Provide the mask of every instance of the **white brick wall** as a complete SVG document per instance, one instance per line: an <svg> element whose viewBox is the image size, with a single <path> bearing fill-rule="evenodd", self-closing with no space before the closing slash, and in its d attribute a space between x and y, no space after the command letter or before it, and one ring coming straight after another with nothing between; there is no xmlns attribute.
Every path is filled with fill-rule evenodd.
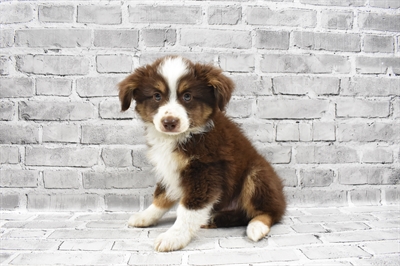
<svg viewBox="0 0 400 266"><path fill-rule="evenodd" d="M63 210L139 210L150 202L155 179L146 160L142 125L133 111L120 113L116 84L135 68L166 54L180 54L193 60L212 63L223 68L236 83L237 88L228 112L241 125L263 155L273 163L285 182L288 201L294 205L399 204L400 193L400 2L388 0L339 0L233 1L43 1L0 1L0 169L1 205L2 209Z"/></svg>

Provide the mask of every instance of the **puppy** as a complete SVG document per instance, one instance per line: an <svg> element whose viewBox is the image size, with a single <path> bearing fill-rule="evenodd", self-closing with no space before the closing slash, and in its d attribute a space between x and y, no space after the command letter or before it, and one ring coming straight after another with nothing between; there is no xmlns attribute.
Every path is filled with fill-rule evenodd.
<svg viewBox="0 0 400 266"><path fill-rule="evenodd" d="M173 226L166 232L158 236L155 242L155 250L162 252L177 250L184 248L200 228L211 228L247 225L247 236L254 241L258 241L267 235L272 225L280 221L285 212L286 204L281 181L271 166L255 149L236 124L224 114L234 88L233 82L214 66L195 63L178 56L168 56L157 60L152 64L138 68L129 76L119 84L119 95L122 111L128 110L133 99L136 103L135 109L145 124L148 149L148 158L153 165L158 180L152 204L145 210L129 219L129 227L147 227L153 225L172 207L178 202L177 218Z"/></svg>

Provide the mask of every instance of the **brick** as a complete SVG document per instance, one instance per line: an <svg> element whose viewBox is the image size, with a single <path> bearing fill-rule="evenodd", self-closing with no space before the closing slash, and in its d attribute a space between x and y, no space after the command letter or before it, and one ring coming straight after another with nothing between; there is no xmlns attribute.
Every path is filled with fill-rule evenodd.
<svg viewBox="0 0 400 266"><path fill-rule="evenodd" d="M264 55L260 62L260 67L261 71L268 73L308 73L325 74L334 72L341 73L349 73L351 69L350 63L347 57L338 56L334 55L292 55L284 54L282 55Z"/></svg>
<svg viewBox="0 0 400 266"><path fill-rule="evenodd" d="M263 248L267 247L269 243L265 240L263 239L257 242L249 241L248 239L244 238L226 238L222 239L219 239L219 246L225 249L252 248Z"/></svg>
<svg viewBox="0 0 400 266"><path fill-rule="evenodd" d="M152 166L148 160L146 156L146 154L148 149L147 145L137 145L133 151L133 162L134 166L141 168L148 168Z"/></svg>
<svg viewBox="0 0 400 266"><path fill-rule="evenodd" d="M121 111L121 105L119 99L113 99L109 98L111 99L105 99L104 101L100 102L99 109L99 114L102 119L130 119L137 118L137 115L134 110L134 107L132 107L128 110L124 112Z"/></svg>
<svg viewBox="0 0 400 266"><path fill-rule="evenodd" d="M256 33L256 39L255 46L256 48L265 49L288 50L289 48L289 32L283 31L275 31L257 30Z"/></svg>
<svg viewBox="0 0 400 266"><path fill-rule="evenodd" d="M374 242L368 243L363 243L361 247L362 248L367 251L370 252L375 255L390 254L398 254L398 253L400 249L400 245L398 240L387 240L385 241Z"/></svg>
<svg viewBox="0 0 400 266"><path fill-rule="evenodd" d="M315 121L313 124L312 133L312 137L313 141L335 141L336 139L336 135L335 124L332 122L324 122Z"/></svg>
<svg viewBox="0 0 400 266"><path fill-rule="evenodd" d="M0 209L3 210L13 210L18 208L19 206L20 208L20 199L18 194L11 194L1 193L0 196Z"/></svg>
<svg viewBox="0 0 400 266"><path fill-rule="evenodd" d="M252 112L252 105L253 107L255 101L252 99L235 99L230 101L227 112L228 116L236 118L245 118L251 116Z"/></svg>
<svg viewBox="0 0 400 266"><path fill-rule="evenodd" d="M345 33L347 34L335 33L323 33L305 32L293 32L293 45L302 49L323 50L333 51L354 52L359 52L361 49L361 37L357 34L353 34Z"/></svg>
<svg viewBox="0 0 400 266"><path fill-rule="evenodd" d="M99 76L97 77L88 77L77 79L76 84L76 88L77 92L80 97L93 97L114 96L118 96L118 89L117 84L121 81L122 77L113 77Z"/></svg>
<svg viewBox="0 0 400 266"><path fill-rule="evenodd" d="M11 62L11 58L9 57L0 57L0 75L8 75L10 74Z"/></svg>
<svg viewBox="0 0 400 266"><path fill-rule="evenodd" d="M245 133L252 141L257 142L255 141L264 142L273 142L275 139L275 130L273 124L262 121L254 120L247 120L240 124L240 125L242 129Z"/></svg>
<svg viewBox="0 0 400 266"><path fill-rule="evenodd" d="M1 101L0 104L0 120L3 121L8 121L12 120L15 115L15 104L12 102Z"/></svg>
<svg viewBox="0 0 400 266"><path fill-rule="evenodd" d="M274 168L279 177L281 178L285 187L297 187L298 183L298 180L295 169L291 168L287 168L279 167L274 166Z"/></svg>
<svg viewBox="0 0 400 266"><path fill-rule="evenodd" d="M202 47L225 48L231 48L242 49L251 48L251 35L249 31L237 30L228 30L206 29L181 29L181 43L183 46L196 47Z"/></svg>
<svg viewBox="0 0 400 266"><path fill-rule="evenodd" d="M400 79L392 78L363 77L354 77L350 79L341 79L341 86L342 90L341 93L342 95L361 96L366 96L370 97L377 96L381 96L400 95L400 91L398 89L400 86Z"/></svg>
<svg viewBox="0 0 400 266"><path fill-rule="evenodd" d="M92 211L100 209L100 198L98 195L90 194L47 194L39 193L41 194L32 193L28 193L28 204L27 206L28 210L53 211L55 210L60 211L60 210L67 211Z"/></svg>
<svg viewBox="0 0 400 266"><path fill-rule="evenodd" d="M297 224L290 226L298 233L326 233L327 231L322 225L318 224Z"/></svg>
<svg viewBox="0 0 400 266"><path fill-rule="evenodd" d="M76 171L70 170L45 170L43 176L44 183L44 187L47 189L78 189L80 186L81 181L80 180L80 173Z"/></svg>
<svg viewBox="0 0 400 266"><path fill-rule="evenodd" d="M390 103L386 101L374 100L370 100L350 98L340 98L336 105L337 113L337 117L389 117L389 111Z"/></svg>
<svg viewBox="0 0 400 266"><path fill-rule="evenodd" d="M92 256L88 256L87 252L78 251L74 252L56 252L52 252L40 253L23 253L19 254L16 258L12 260L11 264L23 265L32 264L42 264L45 260L49 265L64 264L99 265L100 264L107 265L122 264L126 264L126 255L122 253L104 253L103 251L99 252L92 252Z"/></svg>
<svg viewBox="0 0 400 266"><path fill-rule="evenodd" d="M360 161L359 156L356 149L351 148L347 146L314 146L308 145L310 146L298 146L296 149L297 152L295 157L298 163L303 163L307 164L312 163L331 164L344 163L354 163Z"/></svg>
<svg viewBox="0 0 400 266"><path fill-rule="evenodd" d="M322 10L321 17L321 26L324 28L328 29L347 30L353 29L354 17L354 16L353 12L349 11L324 10Z"/></svg>
<svg viewBox="0 0 400 266"><path fill-rule="evenodd" d="M274 93L280 94L299 95L304 95L308 94L315 95L313 94L322 95L339 95L339 79L332 77L324 77L302 76L279 76L272 79L273 85Z"/></svg>
<svg viewBox="0 0 400 266"><path fill-rule="evenodd" d="M36 81L36 93L39 95L48 95L67 96L71 95L72 87L72 81L71 79L63 78L37 78Z"/></svg>
<svg viewBox="0 0 400 266"><path fill-rule="evenodd" d="M144 41L146 47L164 47L168 45L171 46L171 45L175 45L176 41L176 30L168 29L143 29L142 32L143 41Z"/></svg>
<svg viewBox="0 0 400 266"><path fill-rule="evenodd" d="M145 188L154 186L156 182L154 175L147 170L142 171L138 171L125 171L124 172L118 171L96 172L85 172L83 175L83 184L84 188L91 189L109 189L138 188Z"/></svg>
<svg viewBox="0 0 400 266"><path fill-rule="evenodd" d="M385 168L379 167L353 166L351 167L342 167L338 169L338 180L340 184L349 185L358 185L369 184L373 185L384 184L396 184L400 182L398 178L400 173L400 169L384 167Z"/></svg>
<svg viewBox="0 0 400 266"><path fill-rule="evenodd" d="M274 235L270 237L268 241L270 241L274 243L279 246L283 247L290 246L307 245L320 244L321 242L318 238L313 235L300 235L292 236L294 235L284 236L274 236Z"/></svg>
<svg viewBox="0 0 400 266"><path fill-rule="evenodd" d="M298 27L306 28L315 27L317 21L316 17L317 13L313 10L301 9L291 9L273 10L266 7L247 7L247 23L251 25L283 26Z"/></svg>
<svg viewBox="0 0 400 266"><path fill-rule="evenodd" d="M57 247L60 243L59 241L49 240L41 240L25 239L21 244L21 240L17 239L2 239L2 248L6 250L44 250L53 249Z"/></svg>
<svg viewBox="0 0 400 266"><path fill-rule="evenodd" d="M105 6L95 5L78 5L77 20L78 23L89 23L105 25L112 25L121 24L122 20L122 14L121 7L116 5L109 5Z"/></svg>
<svg viewBox="0 0 400 266"><path fill-rule="evenodd" d="M17 69L22 72L26 73L35 74L65 75L83 75L88 74L90 62L88 58L83 56L71 55L22 55L16 57L17 61Z"/></svg>
<svg viewBox="0 0 400 266"><path fill-rule="evenodd" d="M283 164L290 163L291 159L292 152L292 148L291 147L263 145L261 146L261 145L256 147L258 148L261 155L263 155L270 163Z"/></svg>
<svg viewBox="0 0 400 266"><path fill-rule="evenodd" d="M73 143L77 143L79 142L80 130L79 126L75 124L47 124L43 126L43 139L42 137L43 142L58 142Z"/></svg>
<svg viewBox="0 0 400 266"><path fill-rule="evenodd" d="M393 161L393 153L391 149L387 148L380 148L374 147L376 148L364 150L363 152L363 156L361 161L364 163L392 163Z"/></svg>
<svg viewBox="0 0 400 266"><path fill-rule="evenodd" d="M19 157L19 151L18 147L12 146L0 146L0 164L15 164L19 163L20 158Z"/></svg>
<svg viewBox="0 0 400 266"><path fill-rule="evenodd" d="M251 75L233 75L229 77L235 82L235 88L234 95L246 96L261 95L272 95L272 83L271 78L265 77L259 75L255 75L249 74Z"/></svg>
<svg viewBox="0 0 400 266"><path fill-rule="evenodd" d="M183 253L155 253L150 256L146 254L142 254L138 253L136 254L132 254L128 262L128 265L157 265L164 264L168 260L168 264L175 265L181 265Z"/></svg>
<svg viewBox="0 0 400 266"><path fill-rule="evenodd" d="M87 230L65 229L60 229L54 231L47 239L67 239L71 240L80 239L84 240L87 239L117 240L122 239L138 239L141 237L142 231L140 230L125 229L119 230Z"/></svg>
<svg viewBox="0 0 400 266"><path fill-rule="evenodd" d="M214 53L208 52L202 51L204 52L182 52L178 54L183 57L193 61L193 62L197 62L205 64L211 64L215 65L215 62L218 55L218 53ZM156 60L161 57L169 55L171 55L171 53L161 52L150 52L152 53L146 52L142 52L139 58L139 61L140 65L151 64Z"/></svg>
<svg viewBox="0 0 400 266"><path fill-rule="evenodd" d="M311 125L304 123L298 124L300 123L294 123L282 122L277 125L277 130L276 141L310 141L311 139Z"/></svg>
<svg viewBox="0 0 400 266"><path fill-rule="evenodd" d="M235 72L254 72L255 66L255 60L254 55L250 54L222 54L219 56L220 66L224 71Z"/></svg>
<svg viewBox="0 0 400 266"><path fill-rule="evenodd" d="M324 240L330 243L346 243L359 242L368 241L387 240L391 240L398 239L397 235L399 231L395 229L390 230L368 230L368 234L364 230L360 231L341 232L337 233L332 233L324 235Z"/></svg>
<svg viewBox="0 0 400 266"><path fill-rule="evenodd" d="M77 240L69 240L71 241L66 240L68 241L63 241L59 248L59 250L68 251L95 251L110 250L113 245L113 243L114 242L105 240L106 241L98 240L81 240L75 241Z"/></svg>
<svg viewBox="0 0 400 266"><path fill-rule="evenodd" d="M400 7L400 3L396 0L370 0L369 3L369 5L373 7L386 8L396 9Z"/></svg>
<svg viewBox="0 0 400 266"><path fill-rule="evenodd" d="M14 30L10 29L0 29L0 48L12 47L14 43Z"/></svg>
<svg viewBox="0 0 400 266"><path fill-rule="evenodd" d="M150 251L150 252L154 250L153 246L154 244L154 240L144 239L139 242L134 240L129 240L115 241L112 250L116 250L120 251L122 250L127 251L125 250L134 251Z"/></svg>
<svg viewBox="0 0 400 266"><path fill-rule="evenodd" d="M39 142L39 126L30 124L20 123L12 124L4 123L0 123L0 144L35 144Z"/></svg>
<svg viewBox="0 0 400 266"><path fill-rule="evenodd" d="M338 189L336 190L319 190L307 188L302 188L304 189L298 190L299 189L285 191L286 198L289 205L294 203L296 206L309 207L318 207L327 206L327 207L348 205L347 200L346 192ZM326 215L323 217L326 218Z"/></svg>
<svg viewBox="0 0 400 266"><path fill-rule="evenodd" d="M366 230L371 228L368 226L363 222L335 222L333 223L328 223L324 224L324 228L325 226L329 231L338 232L348 231L361 230Z"/></svg>
<svg viewBox="0 0 400 266"><path fill-rule="evenodd" d="M357 246L348 246L343 245L339 246L324 246L306 247L300 248L301 252L308 258L312 260L325 259L329 259L350 258L354 257L361 258L368 258L372 256L372 255L366 252Z"/></svg>
<svg viewBox="0 0 400 266"><path fill-rule="evenodd" d="M397 58L391 57L390 58L386 57L357 57L356 60L356 69L357 73L366 74L393 74L391 73L398 75L400 74L400 62Z"/></svg>
<svg viewBox="0 0 400 266"><path fill-rule="evenodd" d="M182 6L177 5L173 6L159 5L138 5L134 6L128 6L129 16L129 22L134 23L149 23L172 24L199 24L202 19L202 14L200 6Z"/></svg>
<svg viewBox="0 0 400 266"><path fill-rule="evenodd" d="M386 203L390 204L394 204L398 205L398 203L400 200L400 190L396 188L384 188L384 199Z"/></svg>
<svg viewBox="0 0 400 266"><path fill-rule="evenodd" d="M367 0L351 0L343 2L344 1L336 0L327 0L322 2L317 0L300 0L301 3L306 4L316 5L331 6L354 6L356 7L365 6L367 2Z"/></svg>
<svg viewBox="0 0 400 266"><path fill-rule="evenodd" d="M280 261L284 262L295 261L299 260L299 259L294 250L290 249L281 250L280 248L275 250L269 250L269 252L265 252L264 250L253 250L247 251L239 250L233 253L230 251L224 251L224 250L216 252L216 251L205 253L201 253L189 254L189 264L194 265L231 265L235 264L252 263L278 262Z"/></svg>
<svg viewBox="0 0 400 266"><path fill-rule="evenodd" d="M18 46L34 47L57 48L66 48L87 47L91 46L91 30L73 29L31 29L27 30L17 30L15 34L15 45Z"/></svg>
<svg viewBox="0 0 400 266"><path fill-rule="evenodd" d="M361 30L372 30L383 31L400 32L400 15L398 14L375 13L371 12L366 13L362 12L359 13L358 21L358 25Z"/></svg>
<svg viewBox="0 0 400 266"><path fill-rule="evenodd" d="M257 106L257 114L259 118L276 119L288 119L292 118L294 119L303 118L308 119L315 118L319 118L323 116L327 111L329 106L328 102L324 100L304 99L295 100L277 99L259 99ZM264 107L268 106L268 108Z"/></svg>
<svg viewBox="0 0 400 266"><path fill-rule="evenodd" d="M400 98L395 98L392 102L392 117L395 118L400 118Z"/></svg>
<svg viewBox="0 0 400 266"><path fill-rule="evenodd" d="M38 186L38 184L39 172L34 170L18 170L12 169L14 170L0 170L0 177L1 175L0 183L0 187L19 188L34 188Z"/></svg>
<svg viewBox="0 0 400 266"><path fill-rule="evenodd" d="M144 130L142 126L137 124L129 125L125 125L105 124L101 125L95 124L97 125L82 125L82 136L81 143L86 144L140 144L145 143Z"/></svg>
<svg viewBox="0 0 400 266"><path fill-rule="evenodd" d="M208 9L208 24L213 25L237 25L238 23L241 19L241 15L242 11L241 7L233 6L210 6Z"/></svg>
<svg viewBox="0 0 400 266"><path fill-rule="evenodd" d="M378 52L382 53L386 52L387 53L393 53L394 51L394 41L393 37L389 36L370 35L366 35L365 37L364 35L364 50L365 52L378 53Z"/></svg>
<svg viewBox="0 0 400 266"><path fill-rule="evenodd" d="M400 123L390 123L380 122L364 123L343 122L338 124L337 129L337 141L356 141L360 142L387 141L400 141L400 134L396 134L400 131Z"/></svg>
<svg viewBox="0 0 400 266"><path fill-rule="evenodd" d="M106 205L105 209L109 211L139 211L140 207L140 197L137 195L125 195L109 194L105 196L105 205Z"/></svg>
<svg viewBox="0 0 400 266"><path fill-rule="evenodd" d="M380 205L381 197L381 191L377 189L369 190L362 190L356 189L358 190L353 190L349 192L351 204L352 203L355 205L363 205L361 206L370 205Z"/></svg>
<svg viewBox="0 0 400 266"><path fill-rule="evenodd" d="M3 3L0 7L0 24L24 23L28 22L32 20L34 15L31 5L27 4L17 3L16 5L15 3L5 4Z"/></svg>
<svg viewBox="0 0 400 266"><path fill-rule="evenodd" d="M102 151L101 157L103 160L106 166L113 167L128 167L133 165L132 151L131 149L123 148L103 148Z"/></svg>
<svg viewBox="0 0 400 266"><path fill-rule="evenodd" d="M32 166L60 166L83 167L90 167L96 165L98 162L98 157L99 153L97 148L87 147L64 147L52 148L40 146L35 147L26 147L26 160L25 164Z"/></svg>
<svg viewBox="0 0 400 266"><path fill-rule="evenodd" d="M34 94L33 83L31 79L29 78L16 78L0 77L0 98L24 97L32 97Z"/></svg>
<svg viewBox="0 0 400 266"><path fill-rule="evenodd" d="M22 101L19 105L20 118L26 120L37 120L48 121L63 120L74 121L85 120L96 117L96 113L97 109L94 105L88 102L63 102L61 105L60 102L50 101L43 102L31 101Z"/></svg>
<svg viewBox="0 0 400 266"><path fill-rule="evenodd" d="M93 43L95 47L120 48L138 48L138 30L94 30L94 43Z"/></svg>
<svg viewBox="0 0 400 266"><path fill-rule="evenodd" d="M333 170L329 169L316 169L312 168L314 169L305 170L301 170L300 173L300 182L301 186L306 187L328 187L333 183L335 174Z"/></svg>
<svg viewBox="0 0 400 266"><path fill-rule="evenodd" d="M74 6L66 5L55 5L53 6L39 5L39 15L38 17L40 22L57 23L72 23L74 19L74 14L75 10Z"/></svg>
<svg viewBox="0 0 400 266"><path fill-rule="evenodd" d="M96 58L96 67L98 72L101 73L128 73L132 72L133 61L131 56L129 55L98 55Z"/></svg>

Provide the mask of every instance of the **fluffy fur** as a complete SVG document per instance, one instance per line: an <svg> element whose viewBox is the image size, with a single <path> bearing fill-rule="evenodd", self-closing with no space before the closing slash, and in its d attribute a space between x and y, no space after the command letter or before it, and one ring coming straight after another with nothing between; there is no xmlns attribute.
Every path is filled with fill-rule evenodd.
<svg viewBox="0 0 400 266"><path fill-rule="evenodd" d="M286 205L281 181L271 166L255 149L236 124L225 116L225 108L230 99L234 86L233 82L214 66L195 63L178 56L169 56L160 59L151 64L139 68L119 84L119 95L123 112L130 107L132 100L136 102L135 109L145 123L147 131L148 157L152 164L159 179L155 190L153 204L143 212L129 218L129 226L144 227L153 225L172 207L178 203L176 222L169 230L158 237L155 242L155 250L160 251L172 251L185 247L200 228L211 228L247 225L247 236L254 241L258 241L267 235L272 225L280 221L285 211Z"/></svg>

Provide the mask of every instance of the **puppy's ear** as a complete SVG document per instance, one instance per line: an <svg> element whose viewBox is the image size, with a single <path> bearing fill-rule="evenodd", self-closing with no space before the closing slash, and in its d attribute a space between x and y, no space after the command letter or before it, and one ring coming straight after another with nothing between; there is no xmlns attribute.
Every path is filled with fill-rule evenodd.
<svg viewBox="0 0 400 266"><path fill-rule="evenodd" d="M143 70L138 68L135 72L127 77L122 81L118 84L119 90L119 97L121 104L121 111L125 111L129 108L134 97L134 92L138 87L140 83L142 78Z"/></svg>
<svg viewBox="0 0 400 266"><path fill-rule="evenodd" d="M219 109L224 112L226 106L230 99L234 89L234 85L233 81L222 73L222 70L211 65L202 65L198 64L195 69L201 69L200 73L205 76L206 82L207 80L208 85L213 87Z"/></svg>

